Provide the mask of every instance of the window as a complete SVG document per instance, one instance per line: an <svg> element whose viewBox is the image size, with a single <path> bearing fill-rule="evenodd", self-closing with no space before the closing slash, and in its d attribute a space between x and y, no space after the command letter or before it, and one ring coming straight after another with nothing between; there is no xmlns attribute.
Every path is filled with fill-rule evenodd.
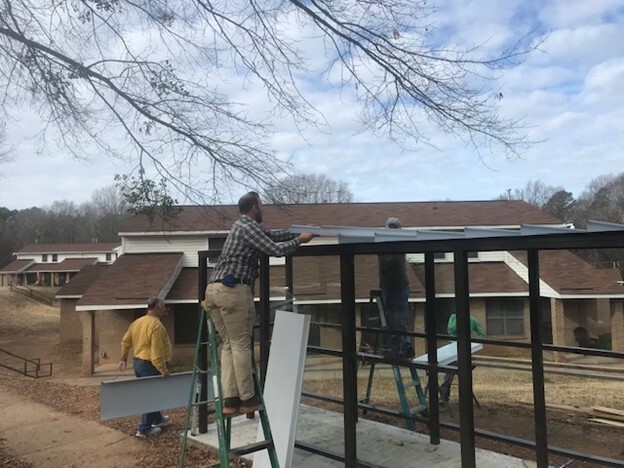
<svg viewBox="0 0 624 468"><path fill-rule="evenodd" d="M199 324L199 313L197 304L175 304L170 307L173 307L174 321L174 344L196 344L197 334Z"/></svg>
<svg viewBox="0 0 624 468"><path fill-rule="evenodd" d="M48 256L47 254L43 254L42 257L42 262L47 262L48 260Z"/></svg>
<svg viewBox="0 0 624 468"><path fill-rule="evenodd" d="M56 254L52 254L52 262L57 262L58 260L58 255Z"/></svg>
<svg viewBox="0 0 624 468"><path fill-rule="evenodd" d="M199 328L199 312L197 308L197 304L173 304L169 306L173 309L173 340L174 344L193 344L197 343L197 331Z"/></svg>
<svg viewBox="0 0 624 468"><path fill-rule="evenodd" d="M434 259L439 260L445 260L446 256L446 253L444 252L434 252Z"/></svg>
<svg viewBox="0 0 624 468"><path fill-rule="evenodd" d="M222 250L226 237L216 237L212 238L209 238L209 249L212 250ZM218 256L211 256L208 260L209 265L210 264L216 264L218 259Z"/></svg>
<svg viewBox="0 0 624 468"><path fill-rule="evenodd" d="M524 336L524 317L525 299L519 298L486 298L486 305L487 329L487 335L499 335L520 336Z"/></svg>
<svg viewBox="0 0 624 468"><path fill-rule="evenodd" d="M110 253L106 253L106 261L111 261L112 258L112 254Z"/></svg>

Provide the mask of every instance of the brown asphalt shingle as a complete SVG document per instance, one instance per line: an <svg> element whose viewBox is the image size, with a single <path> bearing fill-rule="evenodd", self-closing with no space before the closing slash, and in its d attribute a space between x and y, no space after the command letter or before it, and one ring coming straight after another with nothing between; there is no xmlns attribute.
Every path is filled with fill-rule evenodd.
<svg viewBox="0 0 624 468"><path fill-rule="evenodd" d="M70 296L82 296L87 290L101 275L110 265L103 263L98 263L100 264L88 265L83 268L66 283L57 293L56 297L59 298Z"/></svg>
<svg viewBox="0 0 624 468"><path fill-rule="evenodd" d="M34 264L25 271L29 273L40 272L77 272L87 265L93 265L98 262L98 258L78 258L74 259L66 259L61 262L55 263L50 262Z"/></svg>
<svg viewBox="0 0 624 468"><path fill-rule="evenodd" d="M0 273L10 274L21 273L24 271L34 263L34 260L26 259L22 260L16 260L12 262L0 269Z"/></svg>
<svg viewBox="0 0 624 468"><path fill-rule="evenodd" d="M523 201L495 201L464 201L327 204L291 205L264 205L263 224L268 228L285 228L293 224L335 226L370 227L383 227L389 215L399 217L405 227L516 226L523 224L561 224L561 221ZM222 206L184 206L178 216L171 222L163 223L160 219L150 223L146 216L135 216L126 220L121 228L122 232L194 231L228 230L239 215L237 207L232 205Z"/></svg>
<svg viewBox="0 0 624 468"><path fill-rule="evenodd" d="M94 253L103 253L112 252L115 248L120 246L120 243L67 243L45 244L31 244L27 245L18 251L19 254L30 254L53 253L61 254L62 253L81 253L85 252Z"/></svg>
<svg viewBox="0 0 624 468"><path fill-rule="evenodd" d="M525 281L521 278L508 266L502 262L472 263L468 265L469 280L468 278L470 294L511 293L524 293L528 292L528 287ZM435 288L437 294L454 294L454 265L451 263L444 263L440 262L435 264ZM424 278L424 265L412 265L420 278ZM421 296L424 297L424 290Z"/></svg>
<svg viewBox="0 0 624 468"><path fill-rule="evenodd" d="M595 268L571 252L566 250L539 251L539 274L541 279L562 295L571 294L575 295L582 294L624 294L624 287L616 282L623 280L617 269L599 269ZM526 252L515 252L509 252L526 266L528 264Z"/></svg>
<svg viewBox="0 0 624 468"><path fill-rule="evenodd" d="M181 271L183 253L159 253L157 254L125 254L120 257L102 273L100 277L86 292L78 302L76 306L102 306L123 308L124 305L145 305L149 297L161 294L167 294Z"/></svg>

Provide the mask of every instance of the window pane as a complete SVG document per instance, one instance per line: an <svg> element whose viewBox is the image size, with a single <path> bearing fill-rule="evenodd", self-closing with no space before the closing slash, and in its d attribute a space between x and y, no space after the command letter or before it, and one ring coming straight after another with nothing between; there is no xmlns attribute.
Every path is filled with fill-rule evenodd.
<svg viewBox="0 0 624 468"><path fill-rule="evenodd" d="M524 335L524 319L507 319L506 323L507 329L507 335Z"/></svg>
<svg viewBox="0 0 624 468"><path fill-rule="evenodd" d="M488 317L487 322L487 335L505 335L504 324L504 319L492 318L492 319Z"/></svg>
<svg viewBox="0 0 624 468"><path fill-rule="evenodd" d="M222 250L226 237L215 237L213 238L209 238L209 249L212 250L219 249L217 250ZM218 259L218 256L214 256L209 257L208 262L212 264L216 263Z"/></svg>
<svg viewBox="0 0 624 468"><path fill-rule="evenodd" d="M196 304L176 304L174 307L174 344L192 344L196 343L197 333L199 321L199 316Z"/></svg>

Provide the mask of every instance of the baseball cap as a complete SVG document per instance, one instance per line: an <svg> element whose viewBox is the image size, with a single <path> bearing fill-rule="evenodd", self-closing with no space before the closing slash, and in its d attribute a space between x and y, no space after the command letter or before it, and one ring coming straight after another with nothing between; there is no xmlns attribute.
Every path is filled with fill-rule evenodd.
<svg viewBox="0 0 624 468"><path fill-rule="evenodd" d="M398 218L394 217L389 217L386 222L386 227L389 228L401 228L401 222Z"/></svg>

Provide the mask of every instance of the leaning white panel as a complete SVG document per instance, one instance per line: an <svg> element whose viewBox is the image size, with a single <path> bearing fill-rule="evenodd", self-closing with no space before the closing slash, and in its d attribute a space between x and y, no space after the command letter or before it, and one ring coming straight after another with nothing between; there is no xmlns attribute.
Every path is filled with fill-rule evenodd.
<svg viewBox="0 0 624 468"><path fill-rule="evenodd" d="M277 310L273 329L270 352L264 389L264 400L280 467L288 468L292 466L293 455L305 361L310 322L310 316ZM255 453L253 464L254 468L271 467L267 451ZM257 441L265 440L261 424L258 424Z"/></svg>

